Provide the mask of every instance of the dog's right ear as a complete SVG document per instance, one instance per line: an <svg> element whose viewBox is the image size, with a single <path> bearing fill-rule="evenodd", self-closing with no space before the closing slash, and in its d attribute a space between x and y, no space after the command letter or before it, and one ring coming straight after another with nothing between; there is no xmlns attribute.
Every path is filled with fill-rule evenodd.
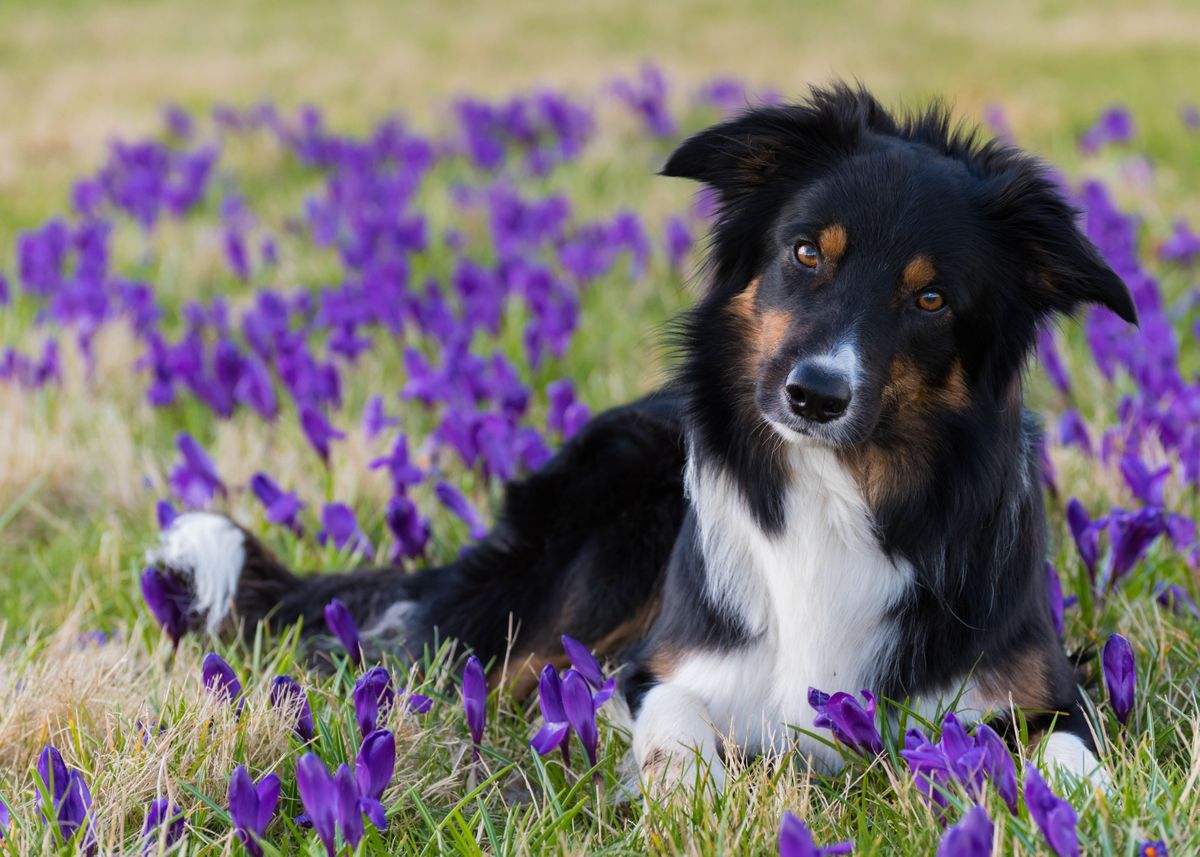
<svg viewBox="0 0 1200 857"><path fill-rule="evenodd" d="M794 125L802 108L769 107L750 110L733 119L708 128L688 138L673 152L660 172L664 176L690 179L706 184L722 193L761 187L780 168L780 157L790 138L795 136Z"/></svg>
<svg viewBox="0 0 1200 857"><path fill-rule="evenodd" d="M866 90L838 83L826 88L814 88L802 104L765 106L748 109L737 117L699 132L682 143L668 159L660 175L687 178L707 184L729 200L762 188L775 179L805 180L855 147L864 129L895 131L894 122Z"/></svg>

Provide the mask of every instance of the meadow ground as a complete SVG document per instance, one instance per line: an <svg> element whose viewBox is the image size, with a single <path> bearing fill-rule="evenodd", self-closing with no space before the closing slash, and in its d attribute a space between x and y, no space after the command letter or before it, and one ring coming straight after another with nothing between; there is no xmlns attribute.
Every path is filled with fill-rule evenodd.
<svg viewBox="0 0 1200 857"><path fill-rule="evenodd" d="M654 386L670 361L658 343L664 322L688 303L698 248L673 261L666 242L668 221L700 234L691 189L652 176L675 140L721 113L694 96L719 74L789 95L836 75L859 77L889 104L915 104L942 93L970 120L1001 110L1015 138L1061 168L1087 204L1092 237L1140 276L1139 309L1163 323L1131 341L1108 341L1101 326L1066 325L1056 340L1072 379L1065 391L1031 368L1028 399L1047 419L1058 493L1049 499L1054 560L1068 600L1064 632L1070 646L1100 646L1115 631L1132 641L1138 672L1137 702L1126 725L1116 723L1091 665L1114 791L1065 793L1078 812L1083 854L1132 855L1145 840L1165 838L1173 855L1200 853L1200 720L1197 621L1179 595L1173 611L1155 600L1163 583L1198 591L1184 523L1196 517L1196 270L1164 256L1177 218L1200 224L1200 133L1181 119L1181 106L1200 102L1200 10L1188 3L1010 3L856 2L640 3L259 3L226 12L209 3L89 3L0 4L0 274L0 345L38 359L49 336L61 340L60 378L0 377L0 797L13 811L0 853L48 853L55 840L34 809L34 760L51 743L89 783L101 850L137 852L146 804L165 795L186 811L186 854L238 853L225 796L233 767L280 774L283 798L264 845L268 853L320 853L316 837L290 821L301 809L293 774L301 748L267 695L275 674L301 677L317 720L314 748L329 763L353 758L358 742L349 665L328 677L309 673L297 660L293 636L235 646L188 636L175 653L141 601L141 555L157 534L156 501L183 503L176 438L185 431L208 452L227 491L211 502L251 526L296 567L326 571L359 559L314 537L323 503L347 503L384 560L397 541L384 520L393 484L369 462L388 453L397 431L366 432L360 417L373 395L402 420L417 464L458 487L486 515L498 495L486 455L471 468L429 437L453 408L399 395L414 380L406 343L439 363L432 309L413 310L399 339L376 319L328 323L351 300L306 311L313 354L337 369L341 402L320 401L346 438L334 441L326 468L297 425L296 390L321 373L308 367L274 380L280 415L267 422L262 395L178 382L173 402L150 404L149 328L174 345L194 326L206 361L222 331L214 315L197 322L186 305L226 298L240 355L253 358L239 323L262 289L314 294L362 275L336 242L321 244L309 199L328 193L347 152L304 153L305 140L217 127L211 108L273 102L289 123L301 104L317 105L329 132L364 140L385 116L399 112L421 138L459 139L452 99L465 94L498 102L545 84L582 103L596 122L564 164L532 177L516 140L494 171L452 154L436 156L403 209L425 217L430 246L406 258L414 290L433 276L458 307L464 293L453 277L461 256L495 264L503 236L571 286L564 305L578 308L577 329L537 301L504 301L497 333L476 332L474 352L506 355L533 396L518 422L560 437L546 385L567 378L593 413ZM529 751L538 705L493 693L481 763L473 765L456 673L436 657L411 679L435 703L428 714L389 713L397 745L396 775L385 793L388 832L368 831L362 853L772 853L783 812L803 817L821 843L854 839L856 854L932 854L942 833L890 735L885 755L826 780L803 777L793 765L761 760L738 769L726 795L647 808L622 792L627 737L602 714L598 787L577 744L570 768ZM81 300L55 305L61 282L35 293L20 272L19 237L72 210L72 184L107 163L109 140L164 139L161 105L179 104L197 118L193 138L171 142L172 151L196 151L221 138L220 160L194 203L138 226L128 210L114 211L102 311ZM1119 506L1172 522L1112 591L1100 598L1066 524L1071 496L1098 517ZM647 58L664 69L669 129L612 93L613 79L635 79ZM303 536L269 524L248 482L261 470L306 501ZM431 476L409 492L432 522L429 561L450 558L467 537L467 525L438 505ZM1050 853L1026 808L1014 815L989 791L997 854ZM247 685L243 716L203 691L199 662L216 648ZM1083 154L1078 139L1113 104L1132 111L1133 138ZM505 224L500 208L559 194L569 207L559 233L526 210L526 226ZM142 329L130 319L137 300L117 282L147 282L163 317ZM563 245L588 257L590 239L614 246L585 274L564 275ZM1125 519L1117 514L1100 538L1099 579L1110 569ZM346 327L369 343L353 360L335 353L332 331ZM1087 454L1076 430L1058 431L1063 413L1079 413L1096 449ZM561 341L566 352L530 362L529 324L538 342ZM1129 458L1172 468L1162 481L1129 472ZM330 207L341 217L363 190L348 181ZM231 231L251 255L244 277L229 255ZM75 340L96 319L87 360ZM971 800L953 788L950 821ZM261 239L275 241L277 263L264 260ZM634 211L640 231L614 215Z"/></svg>

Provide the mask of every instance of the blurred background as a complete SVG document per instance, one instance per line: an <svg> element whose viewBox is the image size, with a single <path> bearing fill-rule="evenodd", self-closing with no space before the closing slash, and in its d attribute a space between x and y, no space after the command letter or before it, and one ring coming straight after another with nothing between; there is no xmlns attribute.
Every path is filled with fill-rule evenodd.
<svg viewBox="0 0 1200 857"><path fill-rule="evenodd" d="M1110 103L1134 106L1146 144L1183 193L1197 189L1200 173L1186 168L1197 152L1177 132L1179 103L1195 96L1200 75L1200 4L1183 0L1015 0L1007 3L922 0L834 0L818 3L766 0L648 3L635 0L475 3L458 0L360 0L344 3L280 0L227 4L186 0L163 2L55 0L0 3L0 228L41 215L79 167L95 164L114 135L136 135L158 125L160 106L169 102L192 108L269 99L284 107L319 103L334 126L360 130L388 111L428 118L459 93L497 97L541 83L586 92L651 58L680 89L723 74L790 95L834 76L857 77L890 103L918 103L935 94L947 96L967 116L979 116L988 103L1001 103L1022 142L1059 161L1074 155L1076 134Z"/></svg>

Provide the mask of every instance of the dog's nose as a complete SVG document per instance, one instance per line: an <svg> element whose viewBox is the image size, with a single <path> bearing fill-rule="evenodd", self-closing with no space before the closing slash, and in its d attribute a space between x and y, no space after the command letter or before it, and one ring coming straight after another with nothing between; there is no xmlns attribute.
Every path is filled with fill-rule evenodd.
<svg viewBox="0 0 1200 857"><path fill-rule="evenodd" d="M786 391L791 408L796 414L815 422L824 423L832 421L842 416L849 406L852 395L849 379L842 373L829 367L809 361L804 361L795 366L786 380Z"/></svg>

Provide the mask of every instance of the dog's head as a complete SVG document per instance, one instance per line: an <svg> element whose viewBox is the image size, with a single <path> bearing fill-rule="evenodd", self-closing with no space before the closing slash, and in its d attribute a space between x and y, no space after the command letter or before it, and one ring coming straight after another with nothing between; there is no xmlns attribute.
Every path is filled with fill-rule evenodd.
<svg viewBox="0 0 1200 857"><path fill-rule="evenodd" d="M1136 312L1129 291L1076 226L1076 215L1040 162L1011 147L954 128L941 107L907 119L895 119L864 91L835 87L814 92L804 105L757 108L687 139L671 156L662 173L701 181L715 190L720 205L713 237L711 283L696 316L724 326L715 341L689 341L689 353L704 351L709 367L693 384L715 383L790 441L811 439L844 449L913 429L928 418L1020 402L1019 377L1041 322L1052 313L1069 313L1081 303L1098 303L1136 324ZM692 329L691 336L712 334L711 324Z"/></svg>

